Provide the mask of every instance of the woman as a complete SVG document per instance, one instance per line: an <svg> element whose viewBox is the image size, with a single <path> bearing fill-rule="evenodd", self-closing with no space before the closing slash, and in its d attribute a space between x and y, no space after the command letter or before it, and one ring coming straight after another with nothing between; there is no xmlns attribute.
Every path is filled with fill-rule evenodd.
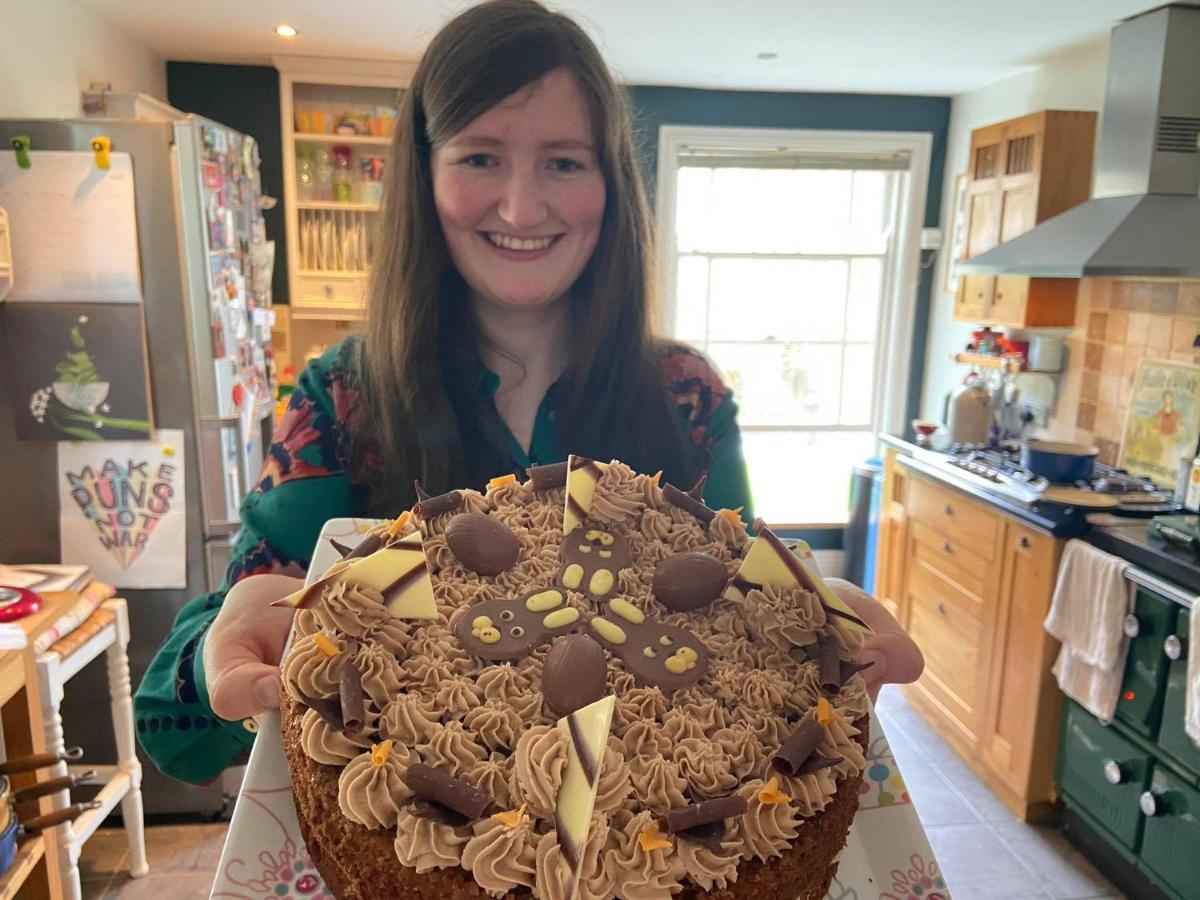
<svg viewBox="0 0 1200 900"><path fill-rule="evenodd" d="M161 770L189 781L209 780L243 756L257 731L253 715L278 705L279 661L292 614L269 604L297 587L320 529L333 516L393 514L412 505L414 477L434 494L458 486L482 486L491 476L563 460L568 451L602 459L619 458L640 471L664 471L664 481L688 486L707 473L706 503L752 513L732 396L703 356L650 337L650 229L626 103L593 44L575 23L531 0L495 0L462 13L433 38L402 101L363 337L336 346L305 368L271 447L260 483L243 503L241 532L222 590L193 601L182 612L137 692L136 709L140 740ZM845 585L846 597L879 632L865 650L881 679L910 680L920 655L878 603Z"/></svg>

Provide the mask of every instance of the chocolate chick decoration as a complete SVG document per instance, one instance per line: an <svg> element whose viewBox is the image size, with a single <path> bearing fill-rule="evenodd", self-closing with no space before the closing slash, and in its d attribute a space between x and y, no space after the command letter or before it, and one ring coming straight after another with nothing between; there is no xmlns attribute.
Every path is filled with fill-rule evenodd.
<svg viewBox="0 0 1200 900"><path fill-rule="evenodd" d="M520 658L557 635L571 631L581 618L579 611L566 605L566 596L555 587L531 591L516 600L490 600L476 604L460 616L455 627L455 634L462 646L471 654L492 661L510 661Z"/></svg>
<svg viewBox="0 0 1200 900"><path fill-rule="evenodd" d="M618 571L633 564L633 553L629 542L622 536L595 525L581 526L565 536L560 547L560 558L564 565L559 576L559 584L566 589L584 592L594 601L610 596L618 585Z"/></svg>
<svg viewBox="0 0 1200 900"><path fill-rule="evenodd" d="M603 615L590 618L587 623L590 632L611 652L620 658L638 683L659 688L667 693L697 683L706 673L710 655L706 646L693 634L680 627L654 621L626 599L618 597L609 602Z"/></svg>

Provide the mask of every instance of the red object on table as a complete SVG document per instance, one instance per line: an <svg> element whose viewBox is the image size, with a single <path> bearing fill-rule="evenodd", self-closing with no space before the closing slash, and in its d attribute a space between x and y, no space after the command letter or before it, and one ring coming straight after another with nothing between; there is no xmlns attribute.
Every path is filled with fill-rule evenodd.
<svg viewBox="0 0 1200 900"><path fill-rule="evenodd" d="M0 586L0 623L12 622L37 612L42 607L42 598L34 592L25 588L18 587Z"/></svg>

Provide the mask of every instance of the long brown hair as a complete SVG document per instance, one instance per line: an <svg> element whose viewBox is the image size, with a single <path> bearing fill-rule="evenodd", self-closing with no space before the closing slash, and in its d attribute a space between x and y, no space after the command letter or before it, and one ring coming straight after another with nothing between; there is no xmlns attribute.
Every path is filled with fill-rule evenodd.
<svg viewBox="0 0 1200 900"><path fill-rule="evenodd" d="M627 96L613 81L595 45L574 21L531 0L490 0L455 17L432 39L401 102L368 298L365 329L357 357L367 416L358 447L370 446L379 463L367 478L372 510L385 514L412 504L412 479L418 477L432 493L458 486L480 487L488 477L511 470L495 413L481 399L477 381L479 337L463 280L450 259L434 204L431 171L431 152L485 111L558 68L570 70L590 107L599 165L606 181L607 201L597 247L571 292L572 317L570 363L558 387L555 415L561 450L605 460L618 457L641 471L663 470L667 480L688 485L700 467L663 381L649 327L652 264L649 214L635 154Z"/></svg>

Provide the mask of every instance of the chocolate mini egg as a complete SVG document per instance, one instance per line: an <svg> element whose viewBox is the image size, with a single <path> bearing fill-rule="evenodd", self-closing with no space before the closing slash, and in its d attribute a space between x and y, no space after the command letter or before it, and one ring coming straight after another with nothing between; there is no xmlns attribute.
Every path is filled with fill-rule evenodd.
<svg viewBox="0 0 1200 900"><path fill-rule="evenodd" d="M495 576L512 567L517 561L520 551L520 541L504 523L483 513L468 512L454 515L445 528L445 539L451 550L464 566L483 576Z"/></svg>
<svg viewBox="0 0 1200 900"><path fill-rule="evenodd" d="M724 564L715 557L701 552L691 551L670 556L658 563L653 579L652 588L655 598L668 609L677 612L687 612L701 609L718 599L726 587L728 575Z"/></svg>
<svg viewBox="0 0 1200 900"><path fill-rule="evenodd" d="M586 635L577 633L557 637L550 647L543 665L542 690L546 703L557 716L566 716L602 698L606 692L607 655L598 643Z"/></svg>

